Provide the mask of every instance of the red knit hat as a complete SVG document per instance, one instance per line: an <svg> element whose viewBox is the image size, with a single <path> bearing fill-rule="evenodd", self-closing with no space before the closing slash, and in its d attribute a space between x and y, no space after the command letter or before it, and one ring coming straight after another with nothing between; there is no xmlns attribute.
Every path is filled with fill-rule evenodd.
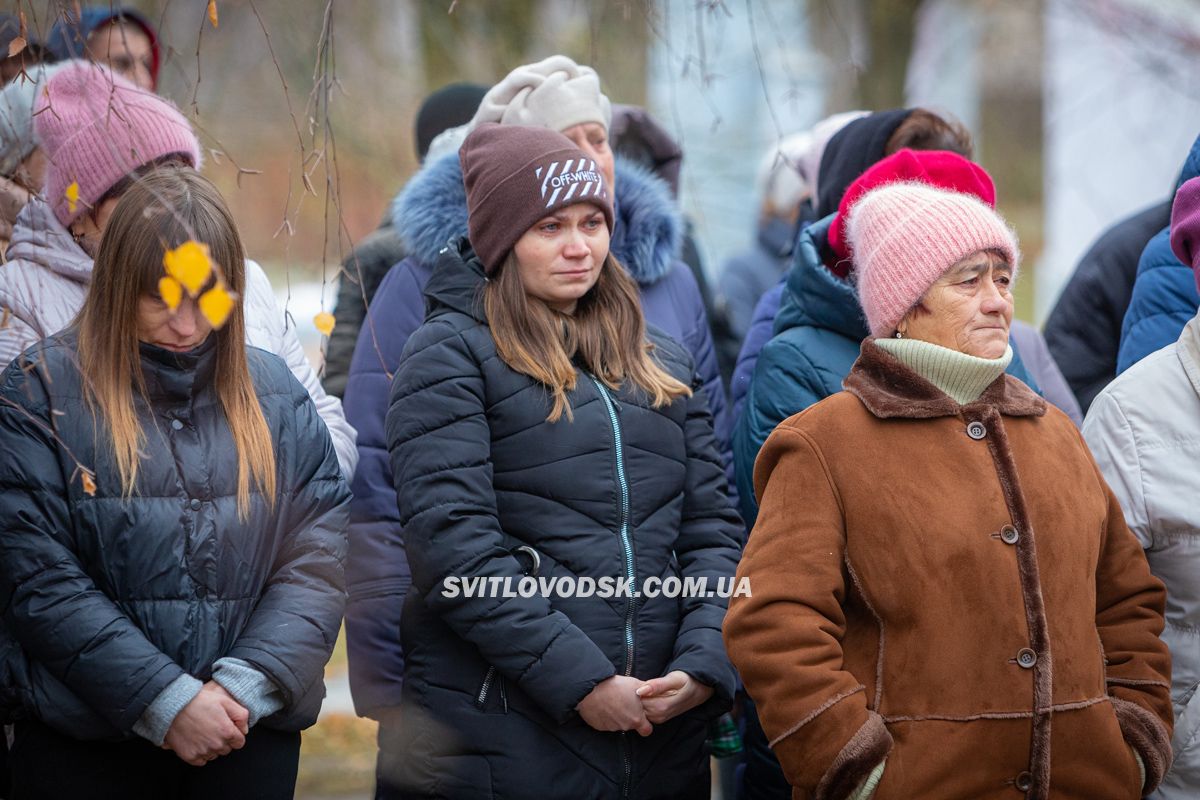
<svg viewBox="0 0 1200 800"><path fill-rule="evenodd" d="M840 202L837 214L828 231L828 241L839 262L845 262L845 270L833 270L844 277L849 271L850 248L848 240L847 223L850 209L861 197L873 189L894 182L921 182L936 187L974 196L993 208L995 207L995 188L992 179L982 167L955 153L947 151L916 151L905 148L874 164L848 187Z"/></svg>
<svg viewBox="0 0 1200 800"><path fill-rule="evenodd" d="M465 139L459 153L467 199L469 241L488 275L497 269L524 233L541 219L559 209L579 203L592 203L603 212L610 234L614 224L610 190L595 163L562 134L549 129L490 123L479 124Z"/></svg>

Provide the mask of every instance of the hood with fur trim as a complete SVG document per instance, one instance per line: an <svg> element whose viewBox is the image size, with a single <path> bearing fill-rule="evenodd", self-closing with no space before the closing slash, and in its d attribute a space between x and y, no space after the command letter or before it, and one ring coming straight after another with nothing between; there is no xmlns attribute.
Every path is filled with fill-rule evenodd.
<svg viewBox="0 0 1200 800"><path fill-rule="evenodd" d="M683 231L681 215L667 184L646 168L617 157L615 172L615 229L612 234L610 250L642 287L653 285L665 276L680 259ZM467 235L467 205L458 153L450 153L429 162L408 183L393 201L390 213L394 227L409 252L424 263L432 264L441 250L453 239Z"/></svg>

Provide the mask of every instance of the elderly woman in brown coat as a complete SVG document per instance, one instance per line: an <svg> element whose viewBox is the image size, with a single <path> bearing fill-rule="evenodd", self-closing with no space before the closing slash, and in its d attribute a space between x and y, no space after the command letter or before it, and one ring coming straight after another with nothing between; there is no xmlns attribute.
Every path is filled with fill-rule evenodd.
<svg viewBox="0 0 1200 800"><path fill-rule="evenodd" d="M1014 235L1001 219L976 199L910 182L877 188L854 205L849 222L860 297L872 333L841 392L780 424L757 459L754 479L761 510L737 575L749 578L753 596L732 599L725 624L726 642L797 798L1091 798L1136 798L1154 790L1170 761L1170 658L1160 638L1165 595L1071 420L1004 371L1012 352L1007 343L1018 254Z"/></svg>

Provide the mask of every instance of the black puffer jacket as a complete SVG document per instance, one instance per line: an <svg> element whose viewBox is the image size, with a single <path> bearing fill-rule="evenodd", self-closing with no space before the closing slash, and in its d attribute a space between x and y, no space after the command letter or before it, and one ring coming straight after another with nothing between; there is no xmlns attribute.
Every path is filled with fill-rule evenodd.
<svg viewBox="0 0 1200 800"><path fill-rule="evenodd" d="M277 492L273 511L259 493L252 493L249 518L240 521L237 511L237 453L212 383L217 351L214 335L198 349L183 355L142 344L141 363L151 405L135 400L145 439L135 494L124 500L111 448L82 401L76 335L70 331L40 342L12 363L0 379L0 602L4 625L0 635L0 670L9 718L23 713L79 740L125 737L159 692L185 672L207 681L214 660L230 655L260 668L284 694L284 709L259 724L283 730L300 730L314 723L324 694L323 669L337 636L344 604L343 567L349 494L327 431L307 393L278 357L249 348L251 374L273 440L277 465ZM86 494L75 463L95 469L95 495Z"/></svg>
<svg viewBox="0 0 1200 800"><path fill-rule="evenodd" d="M707 721L730 704L735 678L721 639L725 599L488 597L446 596L444 578L509 577L515 582L534 568L540 577L627 577L708 576L710 589L733 574L740 554L740 524L728 501L709 414L687 354L668 337L651 332L656 357L671 374L697 388L696 394L657 411L631 390L605 391L584 371L569 398L575 419L548 423L549 399L544 387L501 362L478 301L485 276L464 241L443 253L425 290L431 314L410 340L393 386L387 432L413 584L403 611L404 676L399 796L451 798L615 797L681 797L708 769L704 740ZM660 726L645 740L633 733L600 733L587 726L573 709L597 683L619 672L650 680L678 668L716 689L713 700Z"/></svg>

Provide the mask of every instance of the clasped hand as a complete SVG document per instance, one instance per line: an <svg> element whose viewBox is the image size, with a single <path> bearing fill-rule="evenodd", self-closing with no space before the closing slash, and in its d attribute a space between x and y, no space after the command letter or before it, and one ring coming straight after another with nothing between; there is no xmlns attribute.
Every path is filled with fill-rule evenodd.
<svg viewBox="0 0 1200 800"><path fill-rule="evenodd" d="M676 670L662 677L647 681L625 676L613 676L599 683L577 706L577 710L586 723L594 729L604 731L619 731L634 730L643 736L650 736L654 725L663 723L705 702L713 693L713 688L697 681L685 672Z"/></svg>
<svg viewBox="0 0 1200 800"><path fill-rule="evenodd" d="M193 699L175 717L165 737L163 747L173 751L184 761L193 766L203 766L208 762L244 746L248 728L249 712L215 681L208 681Z"/></svg>

